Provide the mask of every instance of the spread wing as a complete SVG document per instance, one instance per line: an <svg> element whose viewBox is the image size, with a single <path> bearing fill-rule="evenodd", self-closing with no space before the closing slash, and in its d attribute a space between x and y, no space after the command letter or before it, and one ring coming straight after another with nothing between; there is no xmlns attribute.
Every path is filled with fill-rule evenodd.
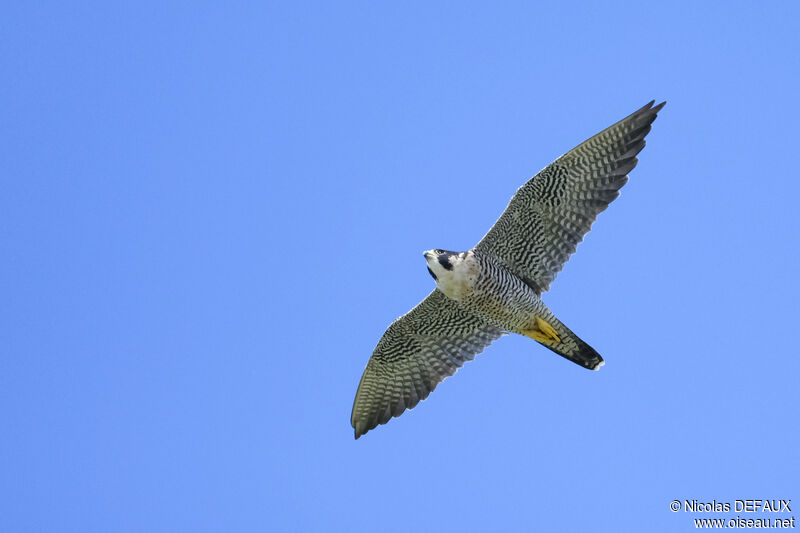
<svg viewBox="0 0 800 533"><path fill-rule="evenodd" d="M488 324L435 289L419 304L409 312L392 323L382 337L367 364L357 390L351 417L356 439L368 431L413 407L428 396L443 379L453 374L467 361L471 360L487 346L503 334L501 330Z"/></svg>
<svg viewBox="0 0 800 533"><path fill-rule="evenodd" d="M500 218L475 248L497 259L540 293L548 290L550 285L590 228L595 219L619 194L619 190L627 181L627 175L638 163L636 156L645 146L644 138L665 102L653 107L654 100L631 115L592 137L560 157L519 188Z"/></svg>

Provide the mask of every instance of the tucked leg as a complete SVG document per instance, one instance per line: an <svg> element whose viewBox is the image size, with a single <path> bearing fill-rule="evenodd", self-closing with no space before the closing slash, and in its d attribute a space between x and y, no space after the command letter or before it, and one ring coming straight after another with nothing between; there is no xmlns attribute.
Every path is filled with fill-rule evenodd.
<svg viewBox="0 0 800 533"><path fill-rule="evenodd" d="M550 344L548 343L560 342L560 339L556 330L547 322L539 317L535 318L536 323L534 328L523 331L523 334L541 343Z"/></svg>

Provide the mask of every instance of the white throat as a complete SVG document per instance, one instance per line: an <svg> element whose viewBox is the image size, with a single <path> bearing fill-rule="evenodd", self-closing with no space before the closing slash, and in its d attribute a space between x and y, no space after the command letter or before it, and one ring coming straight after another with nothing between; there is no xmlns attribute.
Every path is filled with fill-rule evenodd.
<svg viewBox="0 0 800 533"><path fill-rule="evenodd" d="M437 286L441 292L450 298L459 301L467 297L473 291L478 275L479 269L472 252L438 254L429 250L425 255L428 267L435 276ZM446 254L443 265L439 258Z"/></svg>

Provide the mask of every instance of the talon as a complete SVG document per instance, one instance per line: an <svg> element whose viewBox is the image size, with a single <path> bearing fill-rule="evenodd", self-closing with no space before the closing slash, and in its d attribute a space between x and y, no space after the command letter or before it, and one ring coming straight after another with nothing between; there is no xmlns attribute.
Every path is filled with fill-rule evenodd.
<svg viewBox="0 0 800 533"><path fill-rule="evenodd" d="M523 333L527 336L541 343L545 343L546 344L556 342L560 342L560 338L556 330L547 322L539 317L536 317L536 325L537 329L525 330Z"/></svg>
<svg viewBox="0 0 800 533"><path fill-rule="evenodd" d="M541 318L537 317L536 319L538 328L553 341L560 342L560 339L556 330L547 322Z"/></svg>

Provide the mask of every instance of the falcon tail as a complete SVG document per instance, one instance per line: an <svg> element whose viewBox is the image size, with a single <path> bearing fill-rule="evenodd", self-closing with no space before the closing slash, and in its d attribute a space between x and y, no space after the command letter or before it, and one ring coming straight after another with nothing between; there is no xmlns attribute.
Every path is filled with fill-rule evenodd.
<svg viewBox="0 0 800 533"><path fill-rule="evenodd" d="M588 369L597 370L604 365L603 358L590 346L571 331L553 315L548 312L544 318L536 317L534 327L522 333L535 340L550 350L575 363Z"/></svg>

